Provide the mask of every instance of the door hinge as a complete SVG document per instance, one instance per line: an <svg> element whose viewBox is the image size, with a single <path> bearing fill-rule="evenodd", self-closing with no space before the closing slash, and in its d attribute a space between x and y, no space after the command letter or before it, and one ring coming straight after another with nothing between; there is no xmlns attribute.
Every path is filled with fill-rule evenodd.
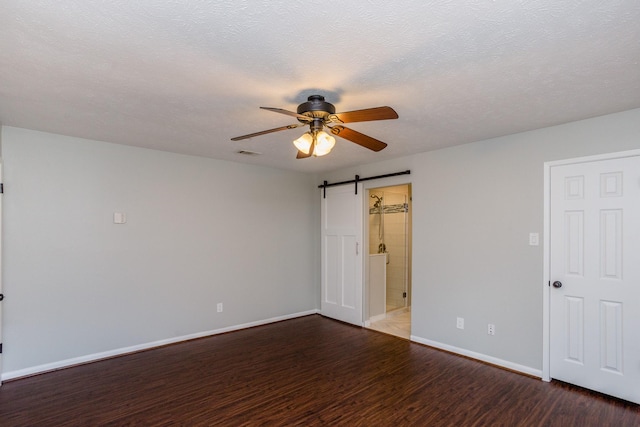
<svg viewBox="0 0 640 427"><path fill-rule="evenodd" d="M0 354L2 354L2 343L0 343Z"/></svg>
<svg viewBox="0 0 640 427"><path fill-rule="evenodd" d="M4 190L3 183L0 183L0 194L3 194L4 192Z"/></svg>
<svg viewBox="0 0 640 427"><path fill-rule="evenodd" d="M407 298L407 292L403 292L403 298Z"/></svg>

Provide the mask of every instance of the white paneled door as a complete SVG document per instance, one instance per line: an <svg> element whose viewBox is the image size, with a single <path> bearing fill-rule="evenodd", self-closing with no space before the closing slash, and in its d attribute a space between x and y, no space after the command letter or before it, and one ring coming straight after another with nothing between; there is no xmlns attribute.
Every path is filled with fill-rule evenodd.
<svg viewBox="0 0 640 427"><path fill-rule="evenodd" d="M554 166L550 170L550 359L550 377L640 404L640 155L620 158Z"/></svg>
<svg viewBox="0 0 640 427"><path fill-rule="evenodd" d="M326 198L321 189L321 221L322 227L321 236L322 240L321 245L322 268L321 273L321 312L324 316L362 326L362 263L363 257L362 238L363 206L362 189L360 187L356 196L353 184L326 188Z"/></svg>

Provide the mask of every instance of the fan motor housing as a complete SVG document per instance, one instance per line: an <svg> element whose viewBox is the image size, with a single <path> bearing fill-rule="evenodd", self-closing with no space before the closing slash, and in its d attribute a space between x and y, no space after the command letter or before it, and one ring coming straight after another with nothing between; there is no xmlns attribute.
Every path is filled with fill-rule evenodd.
<svg viewBox="0 0 640 427"><path fill-rule="evenodd" d="M297 113L308 116L318 118L323 118L331 114L335 114L335 108L333 104L326 102L324 97L320 95L312 95L308 97L308 101L303 103L299 105L297 109Z"/></svg>

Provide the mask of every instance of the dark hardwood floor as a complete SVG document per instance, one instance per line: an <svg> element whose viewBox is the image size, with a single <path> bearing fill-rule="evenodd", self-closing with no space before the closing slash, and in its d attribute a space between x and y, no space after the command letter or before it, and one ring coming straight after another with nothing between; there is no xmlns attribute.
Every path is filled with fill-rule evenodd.
<svg viewBox="0 0 640 427"><path fill-rule="evenodd" d="M0 425L5 426L174 426L333 425L370 426L640 426L640 407L557 382L548 383L377 332L343 324L317 315L287 321L173 345L5 383L0 389Z"/></svg>

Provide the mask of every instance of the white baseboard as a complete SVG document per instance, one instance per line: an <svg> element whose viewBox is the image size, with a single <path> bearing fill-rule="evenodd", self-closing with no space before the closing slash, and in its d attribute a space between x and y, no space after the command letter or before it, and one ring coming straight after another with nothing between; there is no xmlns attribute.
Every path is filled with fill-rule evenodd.
<svg viewBox="0 0 640 427"><path fill-rule="evenodd" d="M426 339L411 334L410 339L415 342L461 355L504 368L532 376L542 378L542 372L541 370L521 365L483 354L464 349L449 345Z"/></svg>
<svg viewBox="0 0 640 427"><path fill-rule="evenodd" d="M267 319L238 325L171 338L107 351L73 358L8 372L2 373L1 377L1 381L5 381L38 374L105 359L176 343L248 328L319 313L317 309Z"/></svg>

